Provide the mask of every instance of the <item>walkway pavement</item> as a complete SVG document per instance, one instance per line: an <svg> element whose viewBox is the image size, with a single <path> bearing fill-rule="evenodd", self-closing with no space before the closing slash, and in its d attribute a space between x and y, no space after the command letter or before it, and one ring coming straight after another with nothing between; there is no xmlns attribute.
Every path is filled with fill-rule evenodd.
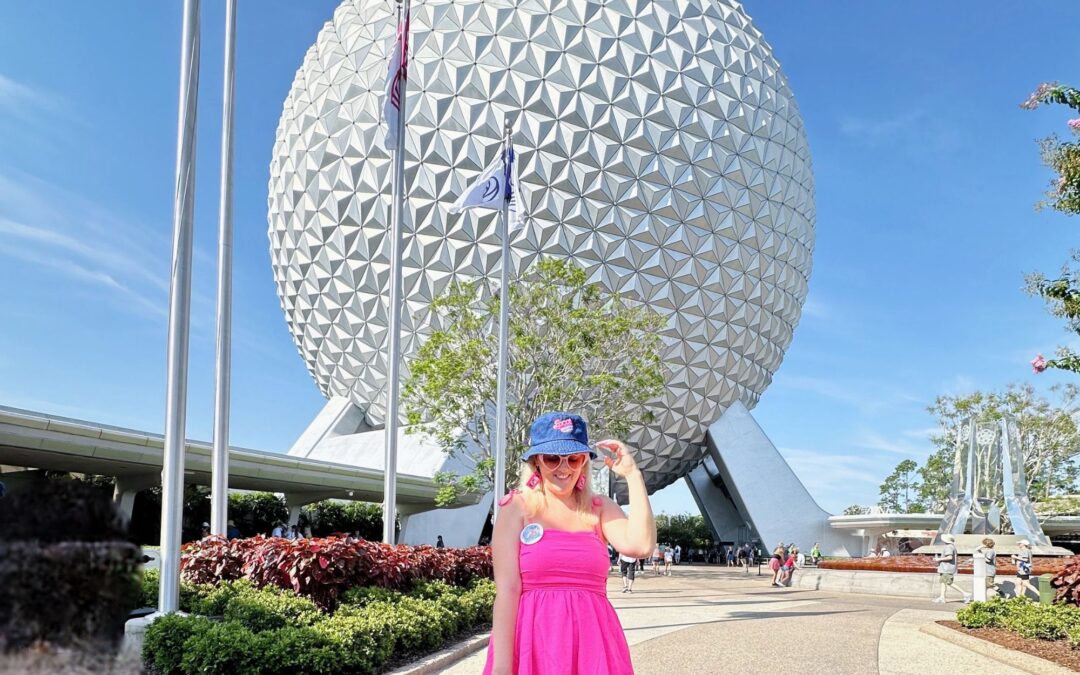
<svg viewBox="0 0 1080 675"><path fill-rule="evenodd" d="M877 673L884 675L968 675L1012 675L1024 672L919 631L921 623L952 617L958 602L942 607L927 600L770 588L767 569L759 578L755 570L747 577L741 569L685 565L674 568L672 577L639 576L633 595L621 594L621 582L615 572L608 581L609 596L624 628L638 675L672 675L773 672L788 675L866 675ZM486 654L482 651L441 672L451 675L475 675L482 671Z"/></svg>

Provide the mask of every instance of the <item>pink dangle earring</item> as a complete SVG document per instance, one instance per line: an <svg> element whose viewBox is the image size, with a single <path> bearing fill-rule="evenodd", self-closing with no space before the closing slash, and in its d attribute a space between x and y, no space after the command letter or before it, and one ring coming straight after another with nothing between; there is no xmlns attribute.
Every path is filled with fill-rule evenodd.
<svg viewBox="0 0 1080 675"><path fill-rule="evenodd" d="M534 472L528 480L526 484L530 489L534 489L540 484L541 480L539 472Z"/></svg>
<svg viewBox="0 0 1080 675"><path fill-rule="evenodd" d="M584 490L586 484L586 480L585 475L583 472L579 477L579 478L575 485L576 490L580 491Z"/></svg>

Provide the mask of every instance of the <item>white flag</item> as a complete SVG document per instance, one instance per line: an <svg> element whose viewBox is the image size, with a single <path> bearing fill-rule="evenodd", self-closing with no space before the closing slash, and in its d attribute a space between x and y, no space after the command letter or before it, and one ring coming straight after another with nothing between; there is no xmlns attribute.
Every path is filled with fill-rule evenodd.
<svg viewBox="0 0 1080 675"><path fill-rule="evenodd" d="M450 209L450 213L459 213L466 209L478 208L489 209L500 209L506 199L507 190L503 162L499 158L489 165L479 177L469 185Z"/></svg>
<svg viewBox="0 0 1080 675"><path fill-rule="evenodd" d="M481 175L469 185L450 209L450 213L459 213L464 210L476 208L485 209L501 209L505 201L509 202L510 231L524 227L524 215L519 207L519 197L520 192L514 156L512 149L508 152L505 165L500 157L487 167Z"/></svg>
<svg viewBox="0 0 1080 675"><path fill-rule="evenodd" d="M396 43L391 56L385 90L384 111L384 117L387 122L388 132L383 145L389 150L397 150L398 126L401 122L400 118L401 104L407 78L409 18L410 11L407 7L403 25L399 24Z"/></svg>

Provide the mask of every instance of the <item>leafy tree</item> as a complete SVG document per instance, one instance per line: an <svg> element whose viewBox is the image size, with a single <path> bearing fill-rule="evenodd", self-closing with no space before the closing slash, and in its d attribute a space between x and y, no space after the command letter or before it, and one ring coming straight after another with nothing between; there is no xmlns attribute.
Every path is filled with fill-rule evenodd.
<svg viewBox="0 0 1080 675"><path fill-rule="evenodd" d="M706 549L710 547L713 540L713 535L702 516L685 514L673 515L661 514L655 517L657 530L657 542L674 546L679 544L684 551L691 548L699 548Z"/></svg>
<svg viewBox="0 0 1080 675"><path fill-rule="evenodd" d="M914 513L923 511L923 505L917 500L912 499L913 493L917 495L920 487L917 480L918 472L918 464L913 460L907 459L900 462L879 488L881 498L879 504L885 511L895 513Z"/></svg>
<svg viewBox="0 0 1080 675"><path fill-rule="evenodd" d="M1080 143L1060 140L1055 134L1040 141L1042 160L1056 174L1046 195L1047 199L1039 207L1048 207L1067 215L1080 215ZM1042 297L1053 315L1065 319L1069 330L1080 335L1080 270L1065 264L1058 278L1049 279L1039 272L1026 277L1028 293ZM1055 83L1044 83L1020 106L1031 110L1042 104L1059 104L1080 112L1080 90ZM1037 374L1048 368L1056 368L1080 374L1080 355L1063 346L1057 349L1056 357L1048 360L1040 354L1030 363ZM1068 121L1067 126L1074 135L1080 134L1080 117ZM1072 256L1073 263L1080 260L1075 251Z"/></svg>
<svg viewBox="0 0 1080 675"><path fill-rule="evenodd" d="M288 510L283 498L268 492L242 493L229 494L228 514L230 519L234 520L237 527L244 536L252 536L260 534L269 535L277 523L288 523Z"/></svg>
<svg viewBox="0 0 1080 675"><path fill-rule="evenodd" d="M918 485L918 499L928 513L942 513L945 509L947 504L953 476L953 469L955 458L955 446L951 443L945 444L940 439L938 449L929 455L925 462L918 470L920 481Z"/></svg>
<svg viewBox="0 0 1080 675"><path fill-rule="evenodd" d="M866 512L866 508L856 504L854 504L844 509L843 515L861 515Z"/></svg>
<svg viewBox="0 0 1080 675"><path fill-rule="evenodd" d="M654 419L646 403L661 392L663 381L660 354L663 317L645 307L602 292L600 286L588 283L585 272L568 261L543 258L526 278L516 280L510 288L507 484L516 482L519 456L526 449L529 426L538 415L551 410L573 410L588 419L593 437L625 437L634 427ZM441 486L437 502L444 505L452 502L463 492L485 492L494 482L493 436L498 347L499 296L485 281L453 285L431 304L438 328L418 350L403 388L402 400L411 433L427 433L451 456L459 457L468 468L466 474L444 473L435 478Z"/></svg>
<svg viewBox="0 0 1080 675"><path fill-rule="evenodd" d="M383 519L382 507L380 505L361 502L345 502L330 500L325 500L306 506L301 515L302 525L310 527L314 536L326 536L336 533L359 533L360 537L374 541L380 540L382 535Z"/></svg>

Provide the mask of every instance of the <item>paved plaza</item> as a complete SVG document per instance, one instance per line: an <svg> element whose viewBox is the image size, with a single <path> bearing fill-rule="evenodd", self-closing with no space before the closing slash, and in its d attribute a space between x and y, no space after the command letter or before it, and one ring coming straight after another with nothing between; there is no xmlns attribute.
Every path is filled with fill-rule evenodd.
<svg viewBox="0 0 1080 675"><path fill-rule="evenodd" d="M921 624L952 617L958 602L942 607L927 600L770 588L767 568L757 577L755 568L748 577L741 569L698 566L679 566L670 578L640 573L632 595L622 594L620 577L613 571L608 584L609 596L624 626L637 674L674 675L732 673L771 673L819 675L847 674L916 675L1015 674L1025 672L919 631ZM486 654L482 651L441 672L453 675L476 675L482 671Z"/></svg>

